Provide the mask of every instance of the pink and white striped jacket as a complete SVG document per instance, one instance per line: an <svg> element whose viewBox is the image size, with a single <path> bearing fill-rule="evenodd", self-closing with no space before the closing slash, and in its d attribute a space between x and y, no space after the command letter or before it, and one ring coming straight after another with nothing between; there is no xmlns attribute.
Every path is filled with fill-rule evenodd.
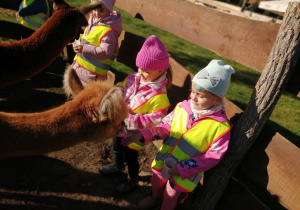
<svg viewBox="0 0 300 210"><path fill-rule="evenodd" d="M150 128L155 126L167 115L168 109L170 105L167 95L167 91L166 86L168 82L167 78L165 76L156 80L156 81L144 84L140 82L140 74L136 72L131 74L121 82L116 85L122 88L125 101L129 108L130 112L129 117L125 119L125 123L127 128L131 130L146 128ZM123 132L117 136L121 137L125 137L125 133Z"/></svg>

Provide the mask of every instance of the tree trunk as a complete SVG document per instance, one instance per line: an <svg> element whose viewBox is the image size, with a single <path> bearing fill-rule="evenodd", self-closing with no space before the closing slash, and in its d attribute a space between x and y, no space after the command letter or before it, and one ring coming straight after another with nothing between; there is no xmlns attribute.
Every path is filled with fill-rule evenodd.
<svg viewBox="0 0 300 210"><path fill-rule="evenodd" d="M229 148L224 157L218 165L209 171L205 173L205 177L203 185L196 199L196 205L197 209L208 209L210 210L215 208L225 189L228 182L236 168L248 150L252 145L271 114L284 89L293 71L299 57L300 51L299 33L300 27L300 4L296 2L289 4L282 23L273 46L266 65L256 85L250 101L241 117L235 126L233 131Z"/></svg>
<svg viewBox="0 0 300 210"><path fill-rule="evenodd" d="M243 3L241 8L241 12L243 12L244 11L246 6L249 1L250 0L243 0Z"/></svg>

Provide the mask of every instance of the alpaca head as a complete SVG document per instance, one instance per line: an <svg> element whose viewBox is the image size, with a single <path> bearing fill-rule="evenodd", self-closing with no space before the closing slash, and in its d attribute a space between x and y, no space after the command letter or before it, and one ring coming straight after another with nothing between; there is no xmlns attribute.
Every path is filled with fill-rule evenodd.
<svg viewBox="0 0 300 210"><path fill-rule="evenodd" d="M122 123L128 116L129 111L127 106L123 98L122 92L118 87L114 86L114 83L109 80L103 81L92 81L87 84L83 90L78 93L73 100L77 105L75 105L81 108L85 114L85 118L94 125L97 129L97 134L95 140L96 141L104 140L116 135L120 131L122 130Z"/></svg>
<svg viewBox="0 0 300 210"><path fill-rule="evenodd" d="M104 81L92 81L87 84L86 87L83 87L77 75L70 65L66 70L64 77L64 89L68 97L73 97L75 101L81 101L84 106L83 109L85 109L86 117L91 121L96 124L101 124L102 128L105 129L105 132L101 131L101 135L104 139L112 137L118 130L122 129L122 123L126 117L128 117L129 110L123 98L122 92L118 87L114 86L115 76L112 72L108 71L107 75L107 79Z"/></svg>
<svg viewBox="0 0 300 210"><path fill-rule="evenodd" d="M63 0L54 0L53 3L54 14L52 16L48 21L51 21L55 24L50 24L54 26L59 25L65 26L63 31L62 28L59 28L61 35L60 34L56 32L56 33L58 37L62 36L66 36L70 37L68 41L74 40L81 32L82 34L82 27L84 27L88 25L87 16L92 10L102 6L100 5L102 4L96 4L85 6L80 8L76 8L72 7L67 3Z"/></svg>

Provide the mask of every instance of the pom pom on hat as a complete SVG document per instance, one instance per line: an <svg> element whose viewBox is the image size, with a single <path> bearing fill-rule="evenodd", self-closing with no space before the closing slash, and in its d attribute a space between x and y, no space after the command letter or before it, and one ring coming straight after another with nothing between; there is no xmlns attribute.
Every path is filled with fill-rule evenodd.
<svg viewBox="0 0 300 210"><path fill-rule="evenodd" d="M169 66L169 55L164 45L155 35L152 35L147 38L138 54L137 53L136 62L136 66L142 69L152 70L157 71L161 71L166 70Z"/></svg>
<svg viewBox="0 0 300 210"><path fill-rule="evenodd" d="M216 60L214 59L203 69L197 73L194 77L192 81L197 85L220 97L224 97L229 87L231 79L231 74L235 73L235 71L230 65L226 65L222 60Z"/></svg>
<svg viewBox="0 0 300 210"><path fill-rule="evenodd" d="M93 2L97 2L102 3L111 13L113 11L113 7L116 1L117 0L90 0Z"/></svg>

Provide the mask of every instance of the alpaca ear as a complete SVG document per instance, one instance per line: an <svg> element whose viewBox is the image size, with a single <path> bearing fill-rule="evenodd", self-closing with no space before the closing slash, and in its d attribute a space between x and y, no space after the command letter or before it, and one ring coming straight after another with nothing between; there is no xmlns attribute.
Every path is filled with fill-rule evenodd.
<svg viewBox="0 0 300 210"><path fill-rule="evenodd" d="M115 81L115 74L113 72L109 71L107 73L107 77L106 81L111 85L113 86Z"/></svg>
<svg viewBox="0 0 300 210"><path fill-rule="evenodd" d="M60 6L60 5L65 4L66 4L64 0L53 0L53 7L54 11L55 11L59 10Z"/></svg>
<svg viewBox="0 0 300 210"><path fill-rule="evenodd" d="M112 87L106 95L104 96L100 105L99 111L99 115L100 121L107 121L111 122L115 120L118 116L118 115L124 104L120 101L123 100L123 97L119 88L117 87Z"/></svg>
<svg viewBox="0 0 300 210"><path fill-rule="evenodd" d="M72 67L70 66L68 66L65 71L64 76L63 82L63 86L65 93L66 94L68 98L75 97L78 93L84 89L83 85L81 83L79 78Z"/></svg>

